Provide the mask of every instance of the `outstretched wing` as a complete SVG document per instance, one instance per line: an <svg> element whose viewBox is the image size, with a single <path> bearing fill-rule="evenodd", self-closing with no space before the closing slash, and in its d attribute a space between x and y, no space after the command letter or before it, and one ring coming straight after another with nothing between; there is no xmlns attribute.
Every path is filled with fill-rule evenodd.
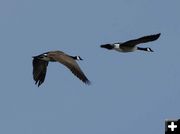
<svg viewBox="0 0 180 134"><path fill-rule="evenodd" d="M160 33L157 34L145 36L137 39L127 41L121 44L121 46L127 46L132 47L139 44L144 43L145 43L157 40L160 36Z"/></svg>
<svg viewBox="0 0 180 134"><path fill-rule="evenodd" d="M47 70L48 62L46 61L41 60L35 57L34 56L33 63L33 79L35 80L35 84L38 84L38 87L44 82Z"/></svg>
<svg viewBox="0 0 180 134"><path fill-rule="evenodd" d="M75 60L69 56L64 53L63 54L61 53L52 53L54 54L49 54L48 56L61 63L67 67L69 69L70 69L71 72L86 84L90 84L90 82L81 69Z"/></svg>

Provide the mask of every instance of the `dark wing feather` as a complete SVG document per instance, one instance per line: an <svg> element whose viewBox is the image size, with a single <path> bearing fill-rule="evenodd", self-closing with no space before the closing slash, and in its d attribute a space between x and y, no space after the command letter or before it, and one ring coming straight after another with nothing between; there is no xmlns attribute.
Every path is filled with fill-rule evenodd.
<svg viewBox="0 0 180 134"><path fill-rule="evenodd" d="M159 34L150 35L139 38L138 39L130 40L121 44L121 46L128 46L132 47L141 43L145 43L157 40L160 36L160 32Z"/></svg>
<svg viewBox="0 0 180 134"><path fill-rule="evenodd" d="M67 67L69 69L70 69L71 72L86 84L90 84L90 82L81 69L75 60L69 56L64 53L63 54L61 53L55 53L53 54L49 54L48 56L61 63Z"/></svg>
<svg viewBox="0 0 180 134"><path fill-rule="evenodd" d="M35 57L34 56L33 63L33 79L35 80L35 84L38 84L38 87L44 82L47 70L48 62L46 61L41 60Z"/></svg>

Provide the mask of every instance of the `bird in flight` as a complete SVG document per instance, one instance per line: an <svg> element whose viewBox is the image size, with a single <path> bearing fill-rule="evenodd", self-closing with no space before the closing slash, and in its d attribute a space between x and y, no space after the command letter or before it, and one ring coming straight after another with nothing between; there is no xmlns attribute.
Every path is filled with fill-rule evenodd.
<svg viewBox="0 0 180 134"><path fill-rule="evenodd" d="M153 52L154 51L150 48L148 47L142 48L144 47L138 47L137 45L144 43L145 43L157 40L160 37L161 33L159 33L157 34L144 36L137 39L130 40L125 42L114 43L110 44L104 44L99 47L104 48L105 48L109 50L115 50L121 52L132 52L136 50L140 50L149 52Z"/></svg>
<svg viewBox="0 0 180 134"><path fill-rule="evenodd" d="M33 63L32 61L33 67L33 78L35 82L38 86L39 87L44 81L46 76L47 68L49 62L58 62L62 64L68 68L72 73L86 84L90 84L90 82L81 69L77 63L76 60L84 60L79 56L71 56L61 51L50 51L45 53L44 53L37 56L33 56Z"/></svg>

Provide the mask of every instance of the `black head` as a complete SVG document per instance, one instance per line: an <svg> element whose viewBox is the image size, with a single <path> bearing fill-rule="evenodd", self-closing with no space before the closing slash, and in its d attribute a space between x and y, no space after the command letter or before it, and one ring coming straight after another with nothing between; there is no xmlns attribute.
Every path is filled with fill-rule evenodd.
<svg viewBox="0 0 180 134"><path fill-rule="evenodd" d="M80 56L76 56L76 60L83 60Z"/></svg>
<svg viewBox="0 0 180 134"><path fill-rule="evenodd" d="M46 61L50 61L50 58L48 58L47 53L45 53L35 56L32 57L32 58Z"/></svg>
<svg viewBox="0 0 180 134"><path fill-rule="evenodd" d="M75 60L84 60L79 56L69 56Z"/></svg>
<svg viewBox="0 0 180 134"><path fill-rule="evenodd" d="M36 56L31 56L34 58L40 58L47 57L48 53L44 53Z"/></svg>
<svg viewBox="0 0 180 134"><path fill-rule="evenodd" d="M147 47L148 48L137 47L138 50L141 50L149 52L154 52L151 48Z"/></svg>
<svg viewBox="0 0 180 134"><path fill-rule="evenodd" d="M154 52L152 49L148 47L147 50L149 52Z"/></svg>

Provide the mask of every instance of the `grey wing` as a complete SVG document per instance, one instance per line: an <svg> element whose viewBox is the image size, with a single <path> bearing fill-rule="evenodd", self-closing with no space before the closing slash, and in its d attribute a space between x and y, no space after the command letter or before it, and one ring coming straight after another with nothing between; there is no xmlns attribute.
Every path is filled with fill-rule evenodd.
<svg viewBox="0 0 180 134"><path fill-rule="evenodd" d="M38 87L44 82L47 70L48 62L47 61L39 60L38 58L34 58L33 61L33 78L35 82L35 84L38 84Z"/></svg>
<svg viewBox="0 0 180 134"><path fill-rule="evenodd" d="M54 54L52 57L53 59L61 63L67 67L74 75L84 82L84 83L89 85L91 83L85 75L79 66L76 61L69 56L65 54Z"/></svg>
<svg viewBox="0 0 180 134"><path fill-rule="evenodd" d="M121 46L128 46L132 47L139 44L144 43L145 43L157 40L160 36L160 33L157 34L151 35L150 35L139 38L138 39L130 40L121 44Z"/></svg>

